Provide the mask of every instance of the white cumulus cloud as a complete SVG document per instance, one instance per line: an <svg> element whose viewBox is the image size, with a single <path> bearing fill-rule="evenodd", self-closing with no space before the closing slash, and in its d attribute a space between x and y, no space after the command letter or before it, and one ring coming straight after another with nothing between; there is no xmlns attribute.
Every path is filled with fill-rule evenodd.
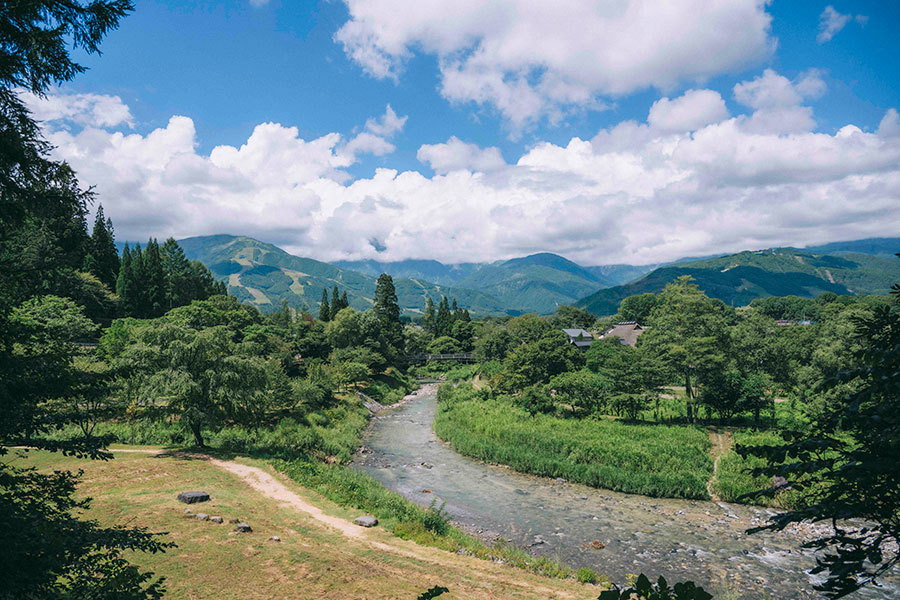
<svg viewBox="0 0 900 600"><path fill-rule="evenodd" d="M665 131L691 131L708 124L721 121L729 116L724 100L718 92L711 90L689 90L680 97L672 100L666 97L656 101L652 106L647 119L649 124L654 128Z"/></svg>
<svg viewBox="0 0 900 600"><path fill-rule="evenodd" d="M819 32L817 36L817 43L823 44L829 41L849 23L853 20L864 26L868 21L868 17L863 15L842 14L835 10L833 6L829 5L824 9L819 18Z"/></svg>
<svg viewBox="0 0 900 600"><path fill-rule="evenodd" d="M506 166L505 162L499 149L495 147L482 148L474 144L464 142L454 135L445 143L421 145L417 153L418 160L429 165L435 172L443 174L457 170L467 170L483 172L493 171Z"/></svg>
<svg viewBox="0 0 900 600"><path fill-rule="evenodd" d="M495 260L543 250L557 252L584 264L661 262L683 256L891 235L900 228L900 118L895 108L888 111L874 133L849 124L832 134L784 126L769 130L750 127L758 116L774 110L807 109L802 103L822 90L804 75L792 81L770 71L735 88L735 94L753 113L733 117L722 111L714 92L695 90L653 106L645 122L626 121L598 132L590 139L575 137L562 144L541 141L508 164L496 148L482 148L455 138L419 147L418 157L436 171L434 176L382 167L369 176L353 179L347 171L364 149L348 150L348 145L365 134L379 137L371 126L353 138L334 131L306 141L295 128L275 123L260 123L244 143L218 146L207 154L198 151L197 135L191 118L173 116L167 125L145 134L111 131L88 125L76 131L47 123L44 129L58 156L71 162L83 184L94 186L121 239L229 233L251 235L300 254L324 260L432 258L447 262ZM377 142L365 151L378 151Z"/></svg>
<svg viewBox="0 0 900 600"><path fill-rule="evenodd" d="M24 102L36 120L45 122L66 121L81 125L88 125L96 127L113 127L124 124L130 127L134 127L134 120L129 108L118 96L103 95L87 93L67 93L53 94L42 97L25 90L18 90L19 96Z"/></svg>
<svg viewBox="0 0 900 600"><path fill-rule="evenodd" d="M811 107L802 105L804 101L818 99L825 91L826 87L818 72L814 70L808 71L793 81L767 68L762 75L752 80L736 84L733 89L735 99L742 104L755 110L751 117L744 122L745 129L755 133L787 133L812 131L816 125Z"/></svg>
<svg viewBox="0 0 900 600"><path fill-rule="evenodd" d="M459 0L447 3L436 0L345 0L350 17L334 36L348 56L376 78L399 78L407 61L418 52L436 56L440 67L442 94L450 101L491 106L501 112L515 131L544 116L556 119L569 108L605 107L602 97L617 96L648 87L667 88L686 81L700 81L721 73L738 70L766 57L775 45L764 0L625 0L605 2L522 0Z"/></svg>

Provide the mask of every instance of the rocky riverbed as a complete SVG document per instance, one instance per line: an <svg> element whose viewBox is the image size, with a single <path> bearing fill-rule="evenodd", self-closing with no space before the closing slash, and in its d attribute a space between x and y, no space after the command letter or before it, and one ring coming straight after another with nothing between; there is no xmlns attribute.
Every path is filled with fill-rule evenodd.
<svg viewBox="0 0 900 600"><path fill-rule="evenodd" d="M765 521L772 513L766 509L723 503L654 498L625 494L517 473L508 468L484 464L457 454L434 435L431 427L436 409L433 386L374 416L353 465L424 507L435 501L463 528L488 540L501 538L537 554L550 555L573 567L587 566L620 582L630 573L644 572L651 576L663 575L670 581L691 579L712 591L733 591L741 598L815 598L813 577L806 573L815 564L812 554L797 549L803 542L816 536L821 526L797 526L785 532L748 535L744 531ZM900 598L900 575L886 578L884 587L858 592L854 598Z"/></svg>

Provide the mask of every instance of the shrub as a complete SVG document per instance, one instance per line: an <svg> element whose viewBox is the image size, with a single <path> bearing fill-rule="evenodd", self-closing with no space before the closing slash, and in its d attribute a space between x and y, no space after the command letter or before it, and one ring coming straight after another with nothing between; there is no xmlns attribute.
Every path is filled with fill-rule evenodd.
<svg viewBox="0 0 900 600"><path fill-rule="evenodd" d="M576 578L578 582L583 583L589 584L593 584L597 582L597 575L593 570L589 568L584 567L578 569L576 573Z"/></svg>

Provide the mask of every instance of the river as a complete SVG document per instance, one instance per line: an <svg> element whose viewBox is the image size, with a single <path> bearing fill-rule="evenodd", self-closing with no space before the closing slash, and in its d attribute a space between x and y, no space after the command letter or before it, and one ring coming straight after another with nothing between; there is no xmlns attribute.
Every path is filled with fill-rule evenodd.
<svg viewBox="0 0 900 600"><path fill-rule="evenodd" d="M435 436L431 428L437 406L431 385L430 392L374 416L352 466L380 480L385 486L426 507L436 500L457 524L486 538L501 537L531 553L551 556L572 567L589 567L621 583L627 574L643 572L652 578L662 574L671 582L691 579L712 593L730 590L739 597L756 600L767 594L774 598L817 598L808 570L815 564L812 555L797 548L816 531L804 526L780 533L745 534L746 529L768 518L766 509L712 502L654 498L625 494L517 473L508 468L490 465L459 455ZM900 598L900 575L886 579L882 588L862 590L850 598Z"/></svg>

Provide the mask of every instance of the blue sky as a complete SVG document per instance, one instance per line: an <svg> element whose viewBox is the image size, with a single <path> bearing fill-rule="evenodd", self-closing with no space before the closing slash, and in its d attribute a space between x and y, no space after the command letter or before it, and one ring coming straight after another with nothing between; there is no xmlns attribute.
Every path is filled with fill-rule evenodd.
<svg viewBox="0 0 900 600"><path fill-rule="evenodd" d="M603 3L602 21L592 22L584 2L559 2L556 14L525 0L447 4L381 0L188 2L136 0L136 9L104 43L102 56L83 58L90 70L35 107L49 137L98 193L122 238L227 232L251 234L318 258L485 260L542 250L555 251L586 263L644 262L765 245L813 243L896 232L899 205L891 112L900 104L900 3L787 1L669 2L670 15L654 15L654 3L630 0ZM281 127L256 153L221 162L211 155L218 145L240 149L265 122ZM824 152L813 168L799 164L780 174L741 154L747 146L771 145L762 163L801 161L805 149ZM664 99L684 99L683 124L649 120L650 108ZM339 141L325 143L327 158L284 146L283 129L305 142L339 134ZM77 114L87 106L108 110L97 98L107 98L130 118L92 120ZM483 209L491 230L478 230L455 205L470 202ZM272 185L288 164L305 160L320 166ZM403 121L401 126L365 128L368 120L384 115L388 105ZM353 137L367 130L382 141L361 150L347 149ZM629 233L624 219L639 219L655 230L641 237ZM833 154L863 152L871 152L847 170ZM864 133L848 148L839 131L850 124ZM452 215L431 230L416 223L436 213ZM186 117L194 130L170 133L172 117ZM178 137L150 151L155 130ZM681 217L652 224L647 215L673 210ZM549 219L572 222L550 232L533 224ZM779 216L777 207L800 193L806 199ZM423 145L434 146L444 161L422 160ZM401 176L379 182L378 168L395 169ZM152 152L168 156L155 171L147 165ZM174 169L193 174L169 186ZM624 131L629 120L651 132ZM193 206L189 214L174 215L185 202ZM825 201L824 217L808 218ZM865 210L846 207L867 197ZM591 141L589 152L571 141ZM282 210L283 219L260 215ZM144 163L125 165L124 155ZM280 173L262 179L265 168ZM491 159L476 160L488 148Z"/></svg>

